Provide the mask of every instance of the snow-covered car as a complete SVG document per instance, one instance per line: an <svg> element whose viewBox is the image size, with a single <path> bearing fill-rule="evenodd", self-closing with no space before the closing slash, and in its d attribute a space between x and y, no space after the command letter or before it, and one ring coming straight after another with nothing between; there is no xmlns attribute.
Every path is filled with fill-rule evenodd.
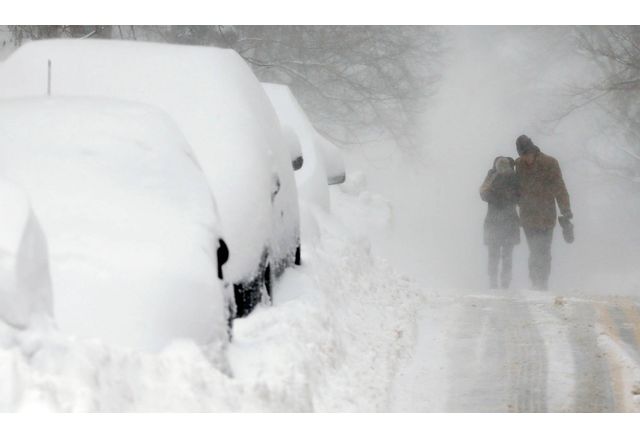
<svg viewBox="0 0 640 439"><path fill-rule="evenodd" d="M235 51L206 47L123 41L91 40L48 40L28 43L14 52L0 67L0 96L44 96L49 89L53 96L93 96L112 97L156 105L171 115L193 149L216 200L230 254L225 275L234 285L238 317L246 314L271 291L272 278L282 273L286 267L300 262L300 241L298 200L292 165L296 155L279 126L277 117L259 82L247 64Z"/></svg>
<svg viewBox="0 0 640 439"><path fill-rule="evenodd" d="M25 98L21 99L0 99L0 175L25 190L48 241L55 321L62 331L84 337L102 339L111 344L146 350L160 349L176 339L190 339L202 345L222 346L228 341L227 326L232 298L220 279L217 255L220 244L220 225L214 200L205 178L186 140L170 117L158 109L145 105L107 99L89 98Z"/></svg>
<svg viewBox="0 0 640 439"><path fill-rule="evenodd" d="M295 176L300 196L303 200L329 209L329 194L327 185L338 184L345 182L345 165L339 149L316 131L288 86L279 84L263 83L262 85L270 100L278 116L281 126L285 132L293 131L299 140L302 150L303 163L301 169L296 171Z"/></svg>
<svg viewBox="0 0 640 439"><path fill-rule="evenodd" d="M289 127L283 126L282 131L286 145L290 154L291 161L294 171L301 169L303 162L302 148L298 137L294 130L290 129Z"/></svg>
<svg viewBox="0 0 640 439"><path fill-rule="evenodd" d="M51 320L52 312L51 284L47 243L39 223L32 209L27 195L20 187L0 177L0 206L2 206L2 215L0 231L0 321L21 329Z"/></svg>

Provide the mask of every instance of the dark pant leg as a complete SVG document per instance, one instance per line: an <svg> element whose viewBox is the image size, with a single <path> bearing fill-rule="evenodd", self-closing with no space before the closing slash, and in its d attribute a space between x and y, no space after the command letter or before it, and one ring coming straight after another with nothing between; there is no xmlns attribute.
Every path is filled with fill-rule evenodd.
<svg viewBox="0 0 640 439"><path fill-rule="evenodd" d="M551 264L551 246L553 234L553 228L545 230L537 230L525 229L525 234L528 244L530 252L529 261L529 274L534 288L546 290L548 286L548 279L550 274Z"/></svg>
<svg viewBox="0 0 640 439"><path fill-rule="evenodd" d="M513 245L508 244L501 246L501 259L502 263L501 276L501 288L505 289L509 287L512 277L512 265Z"/></svg>
<svg viewBox="0 0 640 439"><path fill-rule="evenodd" d="M490 288L497 288L498 271L498 267L500 256L500 246L496 244L488 244L488 272L490 280Z"/></svg>

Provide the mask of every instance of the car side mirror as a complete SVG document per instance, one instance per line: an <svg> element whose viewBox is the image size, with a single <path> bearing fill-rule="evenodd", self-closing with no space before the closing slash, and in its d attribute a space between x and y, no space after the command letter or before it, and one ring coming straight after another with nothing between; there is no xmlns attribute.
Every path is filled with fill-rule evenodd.
<svg viewBox="0 0 640 439"><path fill-rule="evenodd" d="M295 171L301 169L304 163L301 144L297 133L290 127L285 124L282 128L283 137L287 147L291 160L292 166Z"/></svg>
<svg viewBox="0 0 640 439"><path fill-rule="evenodd" d="M229 257L229 251L228 247L223 239L219 239L217 251L217 260L218 278L222 280L223 278L223 265L228 261Z"/></svg>

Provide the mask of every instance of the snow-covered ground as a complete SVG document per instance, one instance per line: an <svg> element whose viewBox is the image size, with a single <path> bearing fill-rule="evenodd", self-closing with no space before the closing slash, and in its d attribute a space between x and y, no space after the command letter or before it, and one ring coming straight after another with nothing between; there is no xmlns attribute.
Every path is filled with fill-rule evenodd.
<svg viewBox="0 0 640 439"><path fill-rule="evenodd" d="M288 269L275 287L273 306L259 308L247 318L236 320L232 342L228 349L229 365L220 367L210 360L210 354L192 342L178 341L158 353L147 353L110 346L98 340L77 339L52 329L18 330L0 322L0 411L387 411L390 406L390 389L400 362L410 354L416 334L416 319L420 297L416 285L393 271L387 263L373 256L366 236L388 223L389 205L366 191L361 174L354 172L354 178L340 187L332 187L333 216L316 212L318 238L315 245L303 245L303 266Z"/></svg>
<svg viewBox="0 0 640 439"><path fill-rule="evenodd" d="M497 36L463 28L456 36L444 82L427 116L424 155L408 157L385 145L352 150L347 155L347 183L330 189L331 213L301 202L303 266L288 269L275 286L272 306L259 307L252 315L236 321L223 365L216 361L216 354L191 342L177 341L157 354L117 348L99 340L78 339L44 326L22 331L0 323L0 411L360 411L640 411L640 310L639 233L640 203L634 186L612 180L587 164L582 146L591 136L585 121L550 134L536 124L551 104L545 100L549 77L506 67L528 55L517 40L497 38L494 45L480 40ZM556 235L550 293L527 291L526 242L516 248L514 288L510 291L486 291L486 251L480 239L485 208L476 191L495 154L515 155L514 138L523 132L530 133L543 149L559 158L573 201L577 240L570 247Z"/></svg>
<svg viewBox="0 0 640 439"><path fill-rule="evenodd" d="M417 347L410 360L404 363L398 375L393 394L392 410L429 412L640 412L640 302L625 297L564 297L556 294L525 290L507 291L446 291L428 296L421 314Z"/></svg>
<svg viewBox="0 0 640 439"><path fill-rule="evenodd" d="M345 184L331 189L332 214L315 209L304 212L307 223L303 237L303 266L288 269L275 286L273 306L259 307L251 316L236 321L226 366L213 362L211 353L190 342L180 341L155 354L117 348L99 341L77 339L48 328L22 330L0 325L0 410L7 411L493 411L640 411L640 304L636 298L608 295L594 296L559 290L547 293L518 289L503 291L444 289L420 285L393 269L383 258L384 240L371 240L392 232L399 213L388 200L371 192L364 173L352 169Z"/></svg>

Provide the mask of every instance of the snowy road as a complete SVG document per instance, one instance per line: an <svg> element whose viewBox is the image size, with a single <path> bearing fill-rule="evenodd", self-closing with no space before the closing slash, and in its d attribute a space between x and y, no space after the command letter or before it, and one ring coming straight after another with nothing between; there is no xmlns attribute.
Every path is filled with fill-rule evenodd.
<svg viewBox="0 0 640 439"><path fill-rule="evenodd" d="M568 298L531 291L491 292L483 294L448 293L428 299L419 324L417 344L413 355L399 371L394 388L393 411L434 412L619 412L640 411L640 307L637 301L626 298Z"/></svg>

